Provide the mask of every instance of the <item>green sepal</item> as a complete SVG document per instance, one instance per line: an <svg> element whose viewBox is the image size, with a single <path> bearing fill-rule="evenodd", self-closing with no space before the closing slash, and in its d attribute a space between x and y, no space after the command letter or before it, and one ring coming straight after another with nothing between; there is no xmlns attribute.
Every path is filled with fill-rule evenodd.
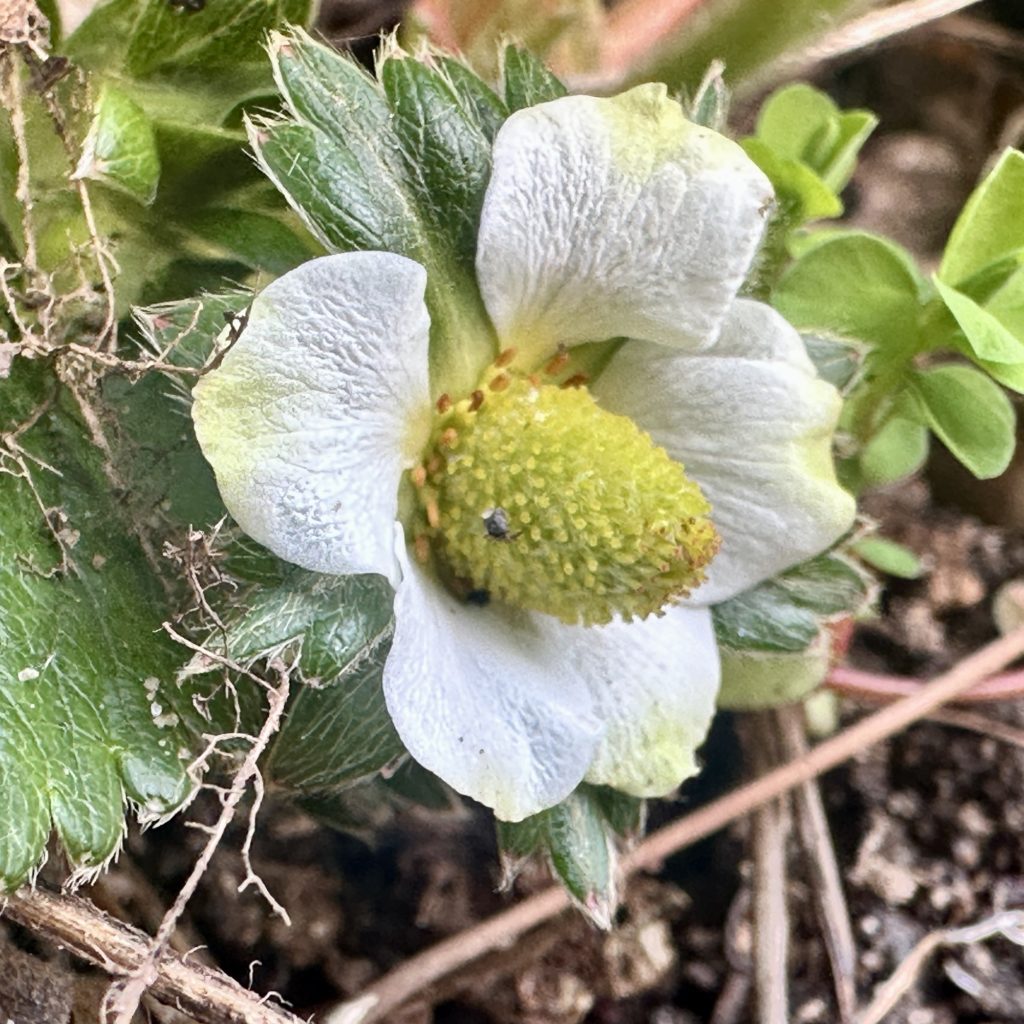
<svg viewBox="0 0 1024 1024"><path fill-rule="evenodd" d="M482 89L469 101L465 70L456 86L453 76L415 61L391 47L378 66L379 83L350 61L297 31L288 36L275 36L270 46L275 76L292 117L290 121L267 121L251 127L250 137L262 167L318 238L332 251L371 249L395 252L420 262L428 272L427 303L431 316L431 371L435 390L460 394L475 387L481 372L496 354L497 344L476 285L474 265L476 231L490 167L490 124L484 125L478 110Z"/></svg>
<svg viewBox="0 0 1024 1024"><path fill-rule="evenodd" d="M609 929L617 905L615 829L605 814L606 795L599 795L599 788L583 785L562 802L547 810L516 823L497 821L498 839L505 867L505 884L509 885L526 859L538 854L546 857L553 871L574 901L599 927Z"/></svg>
<svg viewBox="0 0 1024 1024"><path fill-rule="evenodd" d="M512 112L563 97L568 93L566 87L545 65L542 61L526 49L515 45L509 45L504 49L502 75L504 101L509 111Z"/></svg>
<svg viewBox="0 0 1024 1024"><path fill-rule="evenodd" d="M819 687L826 677L831 661L831 645L829 633L822 630L807 648L797 652L776 653L722 647L720 651L722 680L717 702L718 708L734 711L762 710L799 702Z"/></svg>
<svg viewBox="0 0 1024 1024"><path fill-rule="evenodd" d="M717 605L712 609L717 640L722 647L730 650L783 653L799 653L807 650L818 638L824 621L858 612L868 599L868 588L863 576L847 561L833 554L824 554L801 564L739 595Z"/></svg>
<svg viewBox="0 0 1024 1024"><path fill-rule="evenodd" d="M385 708L381 682L393 630L391 586L377 576L330 577L294 569L279 585L258 589L246 596L243 612L227 619L227 646L232 657L242 664L276 655L297 666L299 682L291 696L285 721L268 754L265 771L270 782L293 793L320 793L343 788L379 770L405 753Z"/></svg>

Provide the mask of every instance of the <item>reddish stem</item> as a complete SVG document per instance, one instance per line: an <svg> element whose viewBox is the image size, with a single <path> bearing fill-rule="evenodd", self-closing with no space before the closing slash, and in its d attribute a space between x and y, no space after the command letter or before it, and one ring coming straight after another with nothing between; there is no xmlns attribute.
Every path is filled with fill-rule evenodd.
<svg viewBox="0 0 1024 1024"><path fill-rule="evenodd" d="M871 703L888 703L916 692L923 686L923 682L912 677L896 675L878 674L841 665L833 668L826 680L826 685L845 696ZM983 680L968 691L954 698L954 703L974 703L1006 700L1024 696L1024 669L996 674Z"/></svg>

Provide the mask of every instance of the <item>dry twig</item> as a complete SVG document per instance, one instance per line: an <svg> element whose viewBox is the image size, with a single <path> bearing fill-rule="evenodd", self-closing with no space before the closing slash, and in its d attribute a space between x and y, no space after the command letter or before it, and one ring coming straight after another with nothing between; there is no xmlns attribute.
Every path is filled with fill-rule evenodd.
<svg viewBox="0 0 1024 1024"><path fill-rule="evenodd" d="M100 912L88 901L78 897L25 888L9 897L4 908L5 914L36 934L46 936L85 960L114 975L131 975L142 967L149 955L149 938L139 931ZM157 975L152 983L152 993L164 1003L178 1008L204 1024L304 1024L299 1018L279 1007L269 1003L220 972L173 954L165 953L159 962Z"/></svg>
<svg viewBox="0 0 1024 1024"><path fill-rule="evenodd" d="M653 833L622 861L624 873L656 869L667 857L712 834L761 805L839 765L862 750L897 733L1024 654L1024 626L988 644L912 694L888 706L813 748L805 757L788 762L773 771ZM525 933L570 906L563 890L554 886L481 923L418 954L378 980L357 997L339 1005L325 1017L325 1024L368 1024L382 1019L441 979L490 952L511 946Z"/></svg>
<svg viewBox="0 0 1024 1024"><path fill-rule="evenodd" d="M934 952L945 946L971 944L999 936L1007 938L1018 945L1024 946L1024 911L1015 910L1001 912L973 925L954 929L942 929L925 936L912 950L895 971L878 989L871 1003L858 1018L857 1024L882 1024L901 999L912 987Z"/></svg>
<svg viewBox="0 0 1024 1024"><path fill-rule="evenodd" d="M852 1024L856 1008L855 972L856 968L856 947L836 857L817 779L800 784L794 791L794 806L798 832L809 869L811 886L815 896L819 926L824 937L831 968L840 1024ZM806 756L808 749L802 706L795 705L777 709L775 713L779 741L784 759L794 761Z"/></svg>

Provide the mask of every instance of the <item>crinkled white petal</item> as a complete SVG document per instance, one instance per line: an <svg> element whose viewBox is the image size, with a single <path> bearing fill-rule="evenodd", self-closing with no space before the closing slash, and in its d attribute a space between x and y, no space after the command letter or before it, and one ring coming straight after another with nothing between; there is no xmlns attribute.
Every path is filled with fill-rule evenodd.
<svg viewBox="0 0 1024 1024"><path fill-rule="evenodd" d="M715 345L701 353L687 353L641 342L623 344L594 385L603 407L631 417L698 482L712 505L711 517L723 543L709 568L708 579L691 597L695 604L720 602L829 547L851 526L855 511L854 499L836 482L831 444L842 401L834 387L817 378L798 333L770 307L747 300L737 300Z"/></svg>
<svg viewBox="0 0 1024 1024"><path fill-rule="evenodd" d="M403 576L395 597L395 636L385 667L383 684L387 706L399 735L414 758L460 792L494 809L498 818L515 822L564 800L581 781L592 761L601 730L586 683L573 669L555 634L549 633L536 617L501 606L478 607L456 600L419 565L410 565L402 552Z"/></svg>
<svg viewBox="0 0 1024 1024"><path fill-rule="evenodd" d="M616 621L601 627L566 626L552 619L547 626L562 648L568 652L576 670L587 680L596 713L606 729L586 776L589 782L605 784L635 796L663 796L699 770L695 752L704 740L714 714L720 679L718 650L709 609L669 607L663 615L630 622Z"/></svg>
<svg viewBox="0 0 1024 1024"><path fill-rule="evenodd" d="M500 129L494 146L493 171L484 202L477 252L477 275L486 305L503 342L541 357L556 346L627 336L674 346L700 347L715 339L723 316L748 271L762 232L772 193L770 183L737 145L712 131L690 123L662 85L644 85L609 100L583 96L566 97L514 113Z"/></svg>
<svg viewBox="0 0 1024 1024"><path fill-rule="evenodd" d="M274 281L254 299L246 328L218 367L196 385L193 415L201 448L214 469L224 502L243 530L283 558L315 571L338 574L376 572L395 579L393 533L400 477L424 442L429 425L428 352L429 317L424 302L425 270L413 261L390 253L351 253L314 259Z"/></svg>

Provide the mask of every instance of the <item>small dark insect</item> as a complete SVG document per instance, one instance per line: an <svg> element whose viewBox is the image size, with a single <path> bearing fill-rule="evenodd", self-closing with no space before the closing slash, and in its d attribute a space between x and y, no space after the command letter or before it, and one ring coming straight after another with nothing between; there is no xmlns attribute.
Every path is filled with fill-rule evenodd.
<svg viewBox="0 0 1024 1024"><path fill-rule="evenodd" d="M486 534L490 539L501 541L513 541L521 534L518 532L514 534L510 532L510 526L507 512L501 506L485 510L482 517Z"/></svg>
<svg viewBox="0 0 1024 1024"><path fill-rule="evenodd" d="M468 604L474 605L480 607L486 607L490 601L490 592L482 588L477 588L469 591L465 599Z"/></svg>
<svg viewBox="0 0 1024 1024"><path fill-rule="evenodd" d="M169 6L190 13L195 13L203 10L206 5L206 0L168 0Z"/></svg>

